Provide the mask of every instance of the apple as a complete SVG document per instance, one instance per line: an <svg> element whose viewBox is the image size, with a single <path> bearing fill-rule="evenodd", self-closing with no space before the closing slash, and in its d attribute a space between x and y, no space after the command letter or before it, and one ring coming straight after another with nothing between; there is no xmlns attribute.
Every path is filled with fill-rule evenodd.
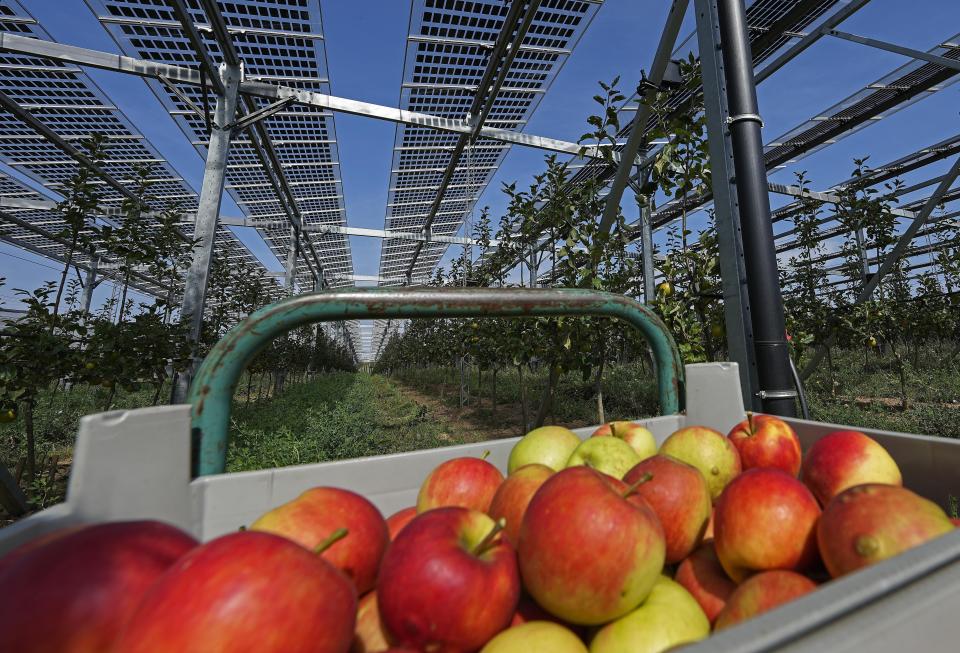
<svg viewBox="0 0 960 653"><path fill-rule="evenodd" d="M715 624L715 629L719 631L737 624L780 606L815 590L817 586L812 580L800 574L786 570L773 570L757 574L744 581L732 594L727 601L726 605L717 618Z"/></svg>
<svg viewBox="0 0 960 653"><path fill-rule="evenodd" d="M504 531L507 537L514 545L518 542L520 527L524 513L532 497L540 487L555 471L544 465L535 463L518 468L504 480L493 497L488 513L494 520L505 519Z"/></svg>
<svg viewBox="0 0 960 653"><path fill-rule="evenodd" d="M111 653L148 653L226 651L233 653L347 653L353 640L357 607L356 591L350 579L322 557L283 537L261 532L245 531L225 535L196 548L176 562L155 584L140 603Z"/></svg>
<svg viewBox="0 0 960 653"><path fill-rule="evenodd" d="M640 604L650 591L662 571L665 554L663 530L654 512L641 497L632 494L626 485L587 467L580 466L563 470L550 477L536 493L527 508L521 527L518 548L519 565L525 587L538 604L557 617L577 625L600 625L625 614Z"/></svg>
<svg viewBox="0 0 960 653"><path fill-rule="evenodd" d="M619 653L626 651L633 653L657 653L706 638L710 633L710 623L695 599L679 584L664 576L660 576L646 600L636 609L624 616L602 627L591 640L590 653Z"/></svg>
<svg viewBox="0 0 960 653"><path fill-rule="evenodd" d="M706 541L680 564L675 575L675 580L689 592L699 604L710 622L714 622L737 586L727 575L717 557L712 541Z"/></svg>
<svg viewBox="0 0 960 653"><path fill-rule="evenodd" d="M548 621L533 621L505 630L489 641L482 649L480 653L588 653L588 650L578 636L564 626Z"/></svg>
<svg viewBox="0 0 960 653"><path fill-rule="evenodd" d="M563 469L570 456L580 443L581 439L569 429L558 426L544 426L533 430L528 433L515 444L510 453L508 461L508 474L525 465L536 463L545 465L556 471Z"/></svg>
<svg viewBox="0 0 960 653"><path fill-rule="evenodd" d="M504 479L502 473L493 465L484 459L476 457L461 457L446 461L435 468L426 478L420 489L416 504L418 514L438 507L461 507L484 512L488 511L494 495Z"/></svg>
<svg viewBox="0 0 960 653"><path fill-rule="evenodd" d="M404 526L412 520L417 515L416 506L411 506L398 511L386 519L386 523L388 528L389 538L392 541Z"/></svg>
<svg viewBox="0 0 960 653"><path fill-rule="evenodd" d="M738 449L743 470L761 467L776 467L796 478L801 467L802 453L799 440L794 431L786 422L776 416L764 414L755 414L748 412L746 419L738 424L729 432L728 437Z"/></svg>
<svg viewBox="0 0 960 653"><path fill-rule="evenodd" d="M634 449L641 459L645 459L655 454L657 450L657 444L651 431L642 425L628 421L614 421L603 425L594 431L591 437L612 436L625 441Z"/></svg>
<svg viewBox="0 0 960 653"><path fill-rule="evenodd" d="M642 460L632 447L624 441L613 437L599 437L586 439L575 449L566 463L566 467L587 466L619 479L636 464Z"/></svg>
<svg viewBox="0 0 960 653"><path fill-rule="evenodd" d="M357 611L354 640L350 648L350 653L374 653L384 651L391 647L380 621L376 591L372 591L360 599Z"/></svg>
<svg viewBox="0 0 960 653"><path fill-rule="evenodd" d="M97 524L46 536L40 544L29 543L10 553L14 557L0 570L0 651L23 653L96 653L112 650L119 633L148 589L169 567L199 543L177 527L155 521L127 521Z"/></svg>
<svg viewBox="0 0 960 653"><path fill-rule="evenodd" d="M444 507L420 514L400 532L384 556L377 588L381 620L386 631L395 642L411 648L444 651L471 651L480 649L487 641L510 624L519 600L520 584L515 551L500 531L501 526L484 513L459 507Z"/></svg>
<svg viewBox="0 0 960 653"><path fill-rule="evenodd" d="M281 535L312 551L323 544L340 529L346 529L347 535L342 540L334 542L322 552L322 556L352 579L360 595L374 588L380 561L390 541L388 527L379 510L366 498L348 490L330 487L317 487L306 491L293 500L266 513L251 524L250 530Z"/></svg>
<svg viewBox="0 0 960 653"><path fill-rule="evenodd" d="M741 461L736 448L729 439L716 430L702 426L691 426L679 430L669 436L660 447L659 453L670 456L696 467L704 476L710 488L711 498L715 501L729 482L741 472Z"/></svg>
<svg viewBox="0 0 960 653"><path fill-rule="evenodd" d="M960 518L950 518L951 523L956 527L960 527Z"/></svg>
<svg viewBox="0 0 960 653"><path fill-rule="evenodd" d="M714 535L715 515L715 504L711 510L710 517L706 528L704 533L703 540L705 541L711 539L713 539Z"/></svg>
<svg viewBox="0 0 960 653"><path fill-rule="evenodd" d="M62 527L38 536L9 551L4 555L0 556L0 574L1 576L6 568L14 566L24 555L37 548L71 533L73 533L88 526L87 524L81 524L72 526Z"/></svg>
<svg viewBox="0 0 960 653"><path fill-rule="evenodd" d="M833 498L826 507L817 529L817 537L824 563L831 576L835 578L888 558L949 532L955 528L946 514L938 505L902 487L880 484L865 484L852 487Z"/></svg>
<svg viewBox="0 0 960 653"><path fill-rule="evenodd" d="M698 469L676 459L661 455L656 455L642 461L629 470L623 478L624 483L634 488L634 492L644 498L657 515L664 530L666 549L666 564L674 564L684 559L700 544L710 518L712 508L710 491L706 481Z"/></svg>
<svg viewBox="0 0 960 653"><path fill-rule="evenodd" d="M735 582L740 582L753 572L781 569L792 570L805 570L817 563L816 529L821 510L812 493L798 480L777 468L755 468L740 475L729 484L716 504L715 527L715 545L717 555L725 571Z"/></svg>
<svg viewBox="0 0 960 653"><path fill-rule="evenodd" d="M902 476L897 464L885 449L873 439L858 431L834 431L820 438L808 450L801 469L801 478L819 500L822 506L826 506L833 497L850 487L868 483L880 483L898 486L902 485Z"/></svg>

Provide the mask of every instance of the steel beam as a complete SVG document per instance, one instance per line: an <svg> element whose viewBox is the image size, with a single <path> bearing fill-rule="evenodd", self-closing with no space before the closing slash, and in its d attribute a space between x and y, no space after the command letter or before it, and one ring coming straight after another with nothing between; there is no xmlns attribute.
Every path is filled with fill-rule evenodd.
<svg viewBox="0 0 960 653"><path fill-rule="evenodd" d="M687 8L689 0L673 0L651 65L649 80L652 85L644 90L644 99L638 108L624 149L620 152L621 158L618 164L612 185L606 199L599 227L600 233L606 234L613 225L619 212L622 195L634 166L633 162L641 149L645 149L646 130L652 104L671 58Z"/></svg>
<svg viewBox="0 0 960 653"><path fill-rule="evenodd" d="M725 63L719 47L720 35L716 0L695 0L694 4L702 72L709 152L712 172L711 179L722 282L728 358L738 364L744 407L755 410L761 407L756 394L759 388L752 323L741 232L733 148L727 122L729 112L725 90ZM649 215L647 222L652 230L653 215Z"/></svg>
<svg viewBox="0 0 960 653"><path fill-rule="evenodd" d="M960 60L953 59L910 48L901 46L880 40L840 31L835 29L825 32L830 36L868 46L902 55L911 58L925 61L956 70L960 72Z"/></svg>
<svg viewBox="0 0 960 653"><path fill-rule="evenodd" d="M193 252L193 257L185 278L185 285L180 315L181 320L189 323L189 339L195 343L199 341L206 293L225 180L226 164L230 150L231 130L227 127L235 120L241 72L240 66L223 66L220 73L226 93L217 97L213 123L211 127L211 143L208 149L193 238L200 242ZM177 402L186 397L178 392Z"/></svg>

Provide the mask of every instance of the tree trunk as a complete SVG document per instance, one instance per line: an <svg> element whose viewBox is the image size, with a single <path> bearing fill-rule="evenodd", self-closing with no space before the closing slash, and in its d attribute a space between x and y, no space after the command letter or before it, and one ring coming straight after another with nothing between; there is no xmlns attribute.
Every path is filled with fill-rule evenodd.
<svg viewBox="0 0 960 653"><path fill-rule="evenodd" d="M67 277L70 269L79 234L75 229L71 239L71 244L68 250L64 267L61 276L52 312L50 328L50 333L52 333L57 319L60 303L65 286Z"/></svg>
<svg viewBox="0 0 960 653"><path fill-rule="evenodd" d="M129 286L129 281L130 273L128 265L124 275L123 283L120 302L120 308L117 323L121 324L124 320L125 305Z"/></svg>
<svg viewBox="0 0 960 653"><path fill-rule="evenodd" d="M154 384L155 390L152 401L152 406L156 406L158 403L162 388L163 384L162 382Z"/></svg>
<svg viewBox="0 0 960 653"><path fill-rule="evenodd" d="M827 351L828 373L829 393L831 397L835 397L836 390L834 378L834 367L832 353L832 347L828 346Z"/></svg>
<svg viewBox="0 0 960 653"><path fill-rule="evenodd" d="M25 468L25 472L28 486L33 482L35 474L36 458L35 442L34 423L34 400L24 401L24 421L26 437L27 454Z"/></svg>
<svg viewBox="0 0 960 653"><path fill-rule="evenodd" d="M492 371L492 382L491 405L491 413L494 418L496 414L497 402L497 367L494 367Z"/></svg>
<svg viewBox="0 0 960 653"><path fill-rule="evenodd" d="M534 428L538 428L543 425L552 407L554 389L559 377L559 368L555 365L551 365L549 371L547 383L545 388L534 424Z"/></svg>
<svg viewBox="0 0 960 653"><path fill-rule="evenodd" d="M596 400L596 404L598 424L602 424L606 423L603 399L602 384L602 377L605 361L602 357L599 366L597 370L594 385L594 389Z"/></svg>
<svg viewBox="0 0 960 653"><path fill-rule="evenodd" d="M482 369L478 364L477 373L477 407L482 409Z"/></svg>
<svg viewBox="0 0 960 653"><path fill-rule="evenodd" d="M517 366L519 381L521 412L522 421L521 426L521 436L526 434L528 427L528 416L526 395L526 391L524 381L523 368L521 364Z"/></svg>
<svg viewBox="0 0 960 653"><path fill-rule="evenodd" d="M249 405L250 400L252 391L253 378L253 374L250 372L247 373L248 378L245 405Z"/></svg>

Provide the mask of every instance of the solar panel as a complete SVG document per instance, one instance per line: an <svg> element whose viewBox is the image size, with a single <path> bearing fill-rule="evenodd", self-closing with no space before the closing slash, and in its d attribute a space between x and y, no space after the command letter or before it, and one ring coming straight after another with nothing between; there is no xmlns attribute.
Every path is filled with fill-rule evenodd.
<svg viewBox="0 0 960 653"><path fill-rule="evenodd" d="M218 3L244 69L245 80L265 81L330 94L319 0L244 0ZM265 125L306 225L346 225L334 121L330 112L295 104L264 120ZM167 0L85 0L125 54L153 61L198 68L199 60ZM248 218L272 221L258 230L279 260L285 262L290 244L290 231L284 209L245 134L233 140L228 163L226 189ZM311 236L331 287L352 285L353 262L348 238L338 233ZM148 84L201 155L205 157L208 134L205 122L182 97L153 79ZM222 62L221 49L197 0L184 2L214 62ZM196 87L180 87L178 91L199 109L205 104L201 90ZM297 278L302 288L311 288L312 279L303 256L298 258ZM254 99L256 109L268 105L266 100Z"/></svg>
<svg viewBox="0 0 960 653"><path fill-rule="evenodd" d="M107 137L107 154L101 168L123 183L131 183L135 176L133 165L151 164L151 194L159 198L150 207L159 210L176 207L184 211L195 211L197 204L197 194L138 132L130 121L80 68L53 63L48 60L0 52L0 90L67 141L75 142L97 131ZM3 112L0 116L0 159L13 169L48 189L51 193L44 197L7 175L3 179L3 192L23 199L56 200L79 165L55 145L44 139L12 115ZM53 40L18 0L0 0L0 30L24 36ZM55 259L65 254L65 248L26 229L5 225L4 233L9 242L38 253L48 252ZM238 258L262 267L262 263L226 228L220 228L216 240L217 255ZM52 232L58 232L63 226L62 218L53 210L28 210L6 209L8 213ZM103 206L119 208L123 195L96 178L93 183L102 184ZM157 285L141 282L141 290L165 297L168 292ZM86 254L80 253L78 263L89 264Z"/></svg>

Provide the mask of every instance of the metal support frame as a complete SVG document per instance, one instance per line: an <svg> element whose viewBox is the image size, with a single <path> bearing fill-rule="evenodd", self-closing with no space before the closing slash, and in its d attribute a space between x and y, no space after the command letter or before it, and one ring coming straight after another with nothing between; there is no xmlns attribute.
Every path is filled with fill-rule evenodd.
<svg viewBox="0 0 960 653"><path fill-rule="evenodd" d="M83 285L83 290L81 300L82 310L84 315L89 315L92 303L93 293L99 282L97 278L98 274L99 258L94 256L91 261L86 273Z"/></svg>
<svg viewBox="0 0 960 653"><path fill-rule="evenodd" d="M926 52L894 44L873 38L865 37L833 29L825 33L830 36L909 57L915 59L922 60L955 70L960 71L960 60L953 59L936 55Z"/></svg>
<svg viewBox="0 0 960 653"><path fill-rule="evenodd" d="M477 87L467 115L472 124L472 131L460 135L454 147L421 230L424 233L428 233L443 200L448 185L456 173L462 153L475 139L491 109L504 82L514 59L539 7L541 0L513 0L486 64L483 74ZM412 254L406 275L411 277L424 243L418 242ZM529 3L523 18L514 34L514 26L520 18L524 5Z"/></svg>
<svg viewBox="0 0 960 653"><path fill-rule="evenodd" d="M727 118L735 176L734 182L739 212L747 289L751 307L763 307L749 312L753 328L756 368L763 411L775 415L796 416L795 398L796 391L793 385L783 303L780 291L777 261L771 219L759 115L751 54L743 0L708 0L716 12L725 76L725 93L727 100Z"/></svg>
<svg viewBox="0 0 960 653"><path fill-rule="evenodd" d="M285 288L289 294L293 294L295 290L296 267L298 250L298 240L299 236L296 227L290 226L290 240L285 267Z"/></svg>
<svg viewBox="0 0 960 653"><path fill-rule="evenodd" d="M756 393L759 388L751 314L743 247L733 148L726 118L729 114L725 89L725 63L719 48L720 40L717 0L694 0L702 72L709 152L712 172L712 186L724 302L726 337L729 358L738 364L744 407L757 410L760 406ZM646 223L652 231L652 215L648 215Z"/></svg>
<svg viewBox="0 0 960 653"><path fill-rule="evenodd" d="M911 223L897 241L893 249L887 254L882 263L875 273L870 276L852 306L857 306L869 300L878 285L904 255L913 239L926 223L933 210L950 189L960 174L960 156L955 161L934 192L926 201ZM816 369L825 357L827 350L835 342L836 334L831 323L831 330L825 342L820 343L814 355L804 368L800 375L802 380L806 380Z"/></svg>
<svg viewBox="0 0 960 653"><path fill-rule="evenodd" d="M605 203L599 227L600 233L607 233L615 222L620 206L622 195L633 168L633 163L639 151L645 149L646 129L651 110L651 105L661 84L685 16L689 0L673 0L652 62L648 79L651 85L646 88L643 99L639 104L627 142L620 154L621 158Z"/></svg>
<svg viewBox="0 0 960 653"><path fill-rule="evenodd" d="M225 94L217 97L214 118L211 128L210 146L207 154L193 237L199 241L184 280L184 291L179 319L189 324L189 340L194 343L199 341L214 244L225 181L226 163L228 159L232 130L228 127L234 120L237 108L239 85L241 81L242 72L240 65L223 65L221 73ZM183 374L178 377L174 395L176 403L186 398L189 382L189 375Z"/></svg>

